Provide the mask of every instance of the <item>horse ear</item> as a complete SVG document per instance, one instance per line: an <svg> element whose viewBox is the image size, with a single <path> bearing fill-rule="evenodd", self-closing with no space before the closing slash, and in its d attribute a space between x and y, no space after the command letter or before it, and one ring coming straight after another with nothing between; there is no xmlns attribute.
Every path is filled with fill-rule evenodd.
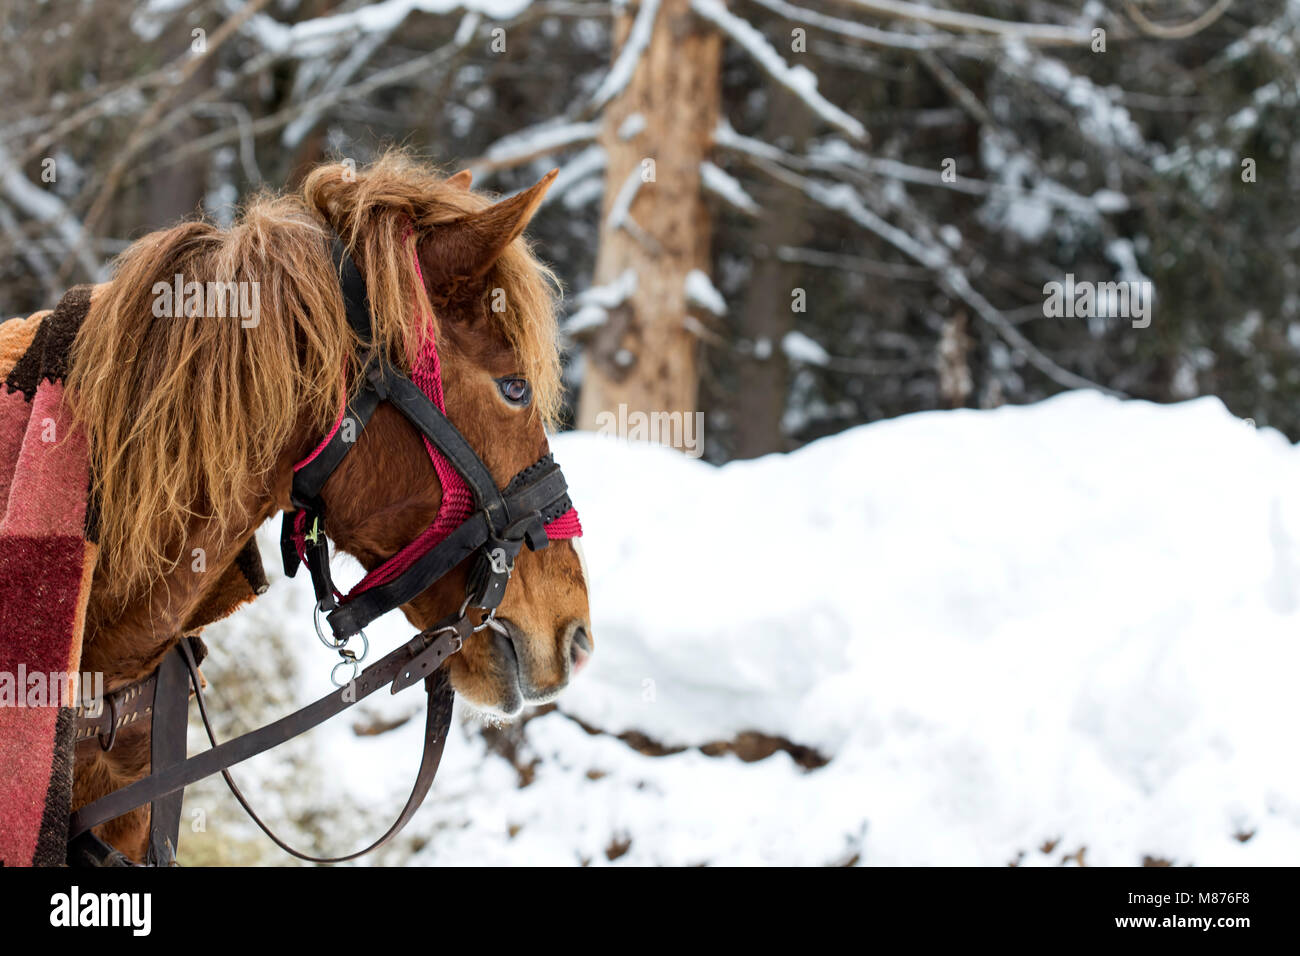
<svg viewBox="0 0 1300 956"><path fill-rule="evenodd" d="M453 185L468 190L472 187L472 172L468 167L454 174L445 181L449 185Z"/></svg>
<svg viewBox="0 0 1300 956"><path fill-rule="evenodd" d="M510 244L522 234L558 173L554 169L532 187L476 213L430 228L420 241L419 250L421 265L430 297L436 300L446 298L465 285L482 278Z"/></svg>

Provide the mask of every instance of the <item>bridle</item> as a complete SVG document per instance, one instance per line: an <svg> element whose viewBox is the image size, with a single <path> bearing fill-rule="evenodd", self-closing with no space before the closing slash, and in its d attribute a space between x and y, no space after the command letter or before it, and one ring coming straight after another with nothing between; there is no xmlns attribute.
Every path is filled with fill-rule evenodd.
<svg viewBox="0 0 1300 956"><path fill-rule="evenodd" d="M487 467L445 413L437 352L430 338L413 374L426 379L423 389L372 349L364 366L362 389L346 406L328 437L295 467L290 500L296 511L285 513L280 550L287 576L294 576L300 563L308 568L315 593L318 637L354 667L359 660L345 645L371 621L410 601L473 555L461 617L470 607L482 609L484 618L473 630L502 626L494 620L521 548L545 549L551 537L576 537L582 533L559 467L548 454L513 477L504 490L499 491ZM378 405L386 400L422 434L443 488L442 503L432 525L367 576L344 597L331 580L322 490L370 420ZM335 239L334 255L349 324L365 346L371 345L371 318L364 279L340 240ZM324 613L333 635L325 635L318 621Z"/></svg>
<svg viewBox="0 0 1300 956"><path fill-rule="evenodd" d="M436 344L430 337L409 378L372 344L372 318L364 279L343 242L335 237L332 250L348 322L364 348L363 380L327 437L295 467L291 490L292 511L284 515L280 554L289 577L305 564L313 582L317 635L342 658L332 674L338 689L303 708L257 730L218 745L209 719L198 668L206 649L198 636L183 636L150 676L111 693L98 714L78 709L75 739L111 749L119 728L148 716L152 723L150 775L76 810L69 821L69 862L101 865L125 862L121 854L90 833L91 828L148 803L152 807L147 864L174 864L184 787L219 771L252 820L283 850L310 862L343 862L377 849L398 833L419 808L434 779L449 730L454 695L443 663L474 633L489 628L507 633L496 617L521 549L543 550L551 539L582 535L561 470L549 454L523 470L499 490L487 466L446 416ZM291 848L262 822L228 773L229 767L309 730L385 686L394 693L424 680L427 698L424 748L414 787L394 824L364 849L339 857L313 857ZM388 402L421 433L444 490L439 512L428 529L369 574L344 596L336 589L330 574L323 489L381 403ZM407 603L469 559L465 599L458 610L362 670L368 644L362 628L380 616ZM212 748L193 757L186 756L186 724L191 686ZM359 634L364 642L360 655L347 646ZM353 669L347 681L337 678L345 664ZM326 635L319 621L323 614L331 633ZM472 623L470 610L479 610L479 624Z"/></svg>

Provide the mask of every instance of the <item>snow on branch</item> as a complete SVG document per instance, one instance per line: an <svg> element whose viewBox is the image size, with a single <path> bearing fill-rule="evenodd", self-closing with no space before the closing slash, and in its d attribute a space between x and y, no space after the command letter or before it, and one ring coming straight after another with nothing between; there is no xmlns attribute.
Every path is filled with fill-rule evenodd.
<svg viewBox="0 0 1300 956"><path fill-rule="evenodd" d="M642 0L641 4L627 38L609 71L594 94L590 105L592 109L598 109L621 92L631 79L643 53L650 43L655 19L659 10L660 0Z"/></svg>
<svg viewBox="0 0 1300 956"><path fill-rule="evenodd" d="M718 0L691 0L691 5L697 14L713 23L740 46L775 80L787 88L823 119L855 140L863 141L867 139L866 129L861 123L827 100L817 90L817 76L803 65L791 67L756 27L731 12Z"/></svg>
<svg viewBox="0 0 1300 956"><path fill-rule="evenodd" d="M714 134L714 142L716 146L731 150L755 158L778 162L784 161L787 155L783 150L756 138L745 136L735 130L724 116L719 122Z"/></svg>
<svg viewBox="0 0 1300 956"><path fill-rule="evenodd" d="M334 90L343 88L351 82L357 73L377 50L389 40L392 31L377 31L361 36L340 63L327 65L323 71L322 90ZM325 107L306 110L287 124L281 135L281 145L287 149L296 149L322 118ZM311 71L302 68L295 80L295 87L299 87L301 80L301 89L294 91L306 94L312 75ZM478 14L467 14L464 19L477 26ZM304 95L293 97L297 99L307 99Z"/></svg>
<svg viewBox="0 0 1300 956"><path fill-rule="evenodd" d="M1090 28L1016 22L932 7L904 0L844 0L849 4L857 6L877 15L912 21L959 31L989 34L1014 38L1036 45L1088 45L1092 41Z"/></svg>
<svg viewBox="0 0 1300 956"><path fill-rule="evenodd" d="M1101 215L1124 212L1130 207L1127 197L1113 190L1101 189L1086 197L1041 175L1032 189L1016 185L1014 176L1007 176L1007 182L991 182L981 179L955 175L948 179L939 171L909 164L889 158L868 156L841 140L832 139L813 146L805 160L806 166L833 172L842 167L860 170L864 173L981 196L992 196L1007 202L1020 202L1042 207L1046 216L1055 208L1063 209L1090 221ZM1009 163L993 163L994 168L1005 170Z"/></svg>
<svg viewBox="0 0 1300 956"><path fill-rule="evenodd" d="M790 21L815 27L827 32L849 37L874 46L915 51L960 49L973 52L988 51L991 42L999 42L994 38L974 38L946 33L900 33L885 31L871 26L829 16L816 11L779 0L752 0L758 5Z"/></svg>
<svg viewBox="0 0 1300 956"><path fill-rule="evenodd" d="M798 331L790 331L782 338L781 347L788 360L794 363L822 367L828 366L831 361L831 356L821 344L807 335Z"/></svg>
<svg viewBox="0 0 1300 956"><path fill-rule="evenodd" d="M101 279L102 265L92 253L82 225L59 197L35 185L13 163L4 146L0 143L0 191L13 206L54 232L63 242L67 253L80 265L88 278L97 281Z"/></svg>
<svg viewBox="0 0 1300 956"><path fill-rule="evenodd" d="M1122 149L1139 156L1147 156L1151 151L1138 126L1122 103L1123 93L1117 87L1101 87L1090 78L1074 71L1061 60L1029 49L1021 44L1007 44L1006 55L999 61L998 69L1038 85L1056 94L1077 117L1077 128L1080 135L1105 149Z"/></svg>
<svg viewBox="0 0 1300 956"><path fill-rule="evenodd" d="M266 50L281 55L304 59L322 56L344 45L352 46L362 37L373 34L386 35L397 29L411 13L446 14L459 10L501 20L516 17L531 4L532 0L383 0L347 12L325 15L287 25L265 14L260 14L248 20L247 29Z"/></svg>
<svg viewBox="0 0 1300 956"><path fill-rule="evenodd" d="M467 164L472 170L476 178L483 174L501 169L516 167L539 157L553 153L572 145L589 142L597 137L600 128L598 122L579 122L548 121L507 135L491 145L483 155Z"/></svg>
<svg viewBox="0 0 1300 956"><path fill-rule="evenodd" d="M592 145L583 150L562 166L543 200L543 206L557 199L563 199L566 206L572 206L569 196L577 188L596 179L606 166L607 157L604 149L598 145Z"/></svg>
<svg viewBox="0 0 1300 956"><path fill-rule="evenodd" d="M973 287L959 264L954 262L948 249L938 242L926 242L885 220L867 207L856 190L844 183L831 184L800 175L769 159L755 156L755 163L775 178L801 191L818 204L842 214L933 272L939 285L955 297L960 299L1031 364L1057 383L1069 388L1093 388L1115 396L1122 394L1063 368L1035 346L994 306Z"/></svg>
<svg viewBox="0 0 1300 956"><path fill-rule="evenodd" d="M1098 190L1090 196L1083 196L1054 181L1040 175L1032 189L1015 184L1020 168L1001 155L985 164L1004 173L1007 182L994 182L962 176L947 179L938 171L908 164L890 158L869 156L840 139L830 139L814 146L806 156L794 155L761 140L739 134L723 118L715 131L714 142L717 147L755 159L776 163L788 168L806 171L816 170L841 178L863 179L853 173L878 176L996 199L1004 206L1014 205L1025 213L1034 213L1041 219L1049 218L1054 209L1062 209L1093 223L1100 217L1126 211L1130 204L1123 194L1107 189ZM1041 233L1025 237L1036 241Z"/></svg>
<svg viewBox="0 0 1300 956"><path fill-rule="evenodd" d="M563 333L572 336L600 327L608 321L609 313L623 305L637 290L638 276L634 268L627 268L614 281L602 286L594 286L575 297L576 310L563 324Z"/></svg>
<svg viewBox="0 0 1300 956"><path fill-rule="evenodd" d="M736 179L712 162L705 160L700 165L701 180L703 188L717 196L737 210L756 217L761 211L759 205L744 189Z"/></svg>
<svg viewBox="0 0 1300 956"><path fill-rule="evenodd" d="M605 228L612 232L623 228L646 248L654 253L661 251L660 244L637 223L630 210L643 182L640 167L633 167L616 195L605 223Z"/></svg>
<svg viewBox="0 0 1300 956"><path fill-rule="evenodd" d="M701 270L693 269L687 274L684 284L685 301L687 305L702 309L720 317L725 316L727 311L726 300L713 284L709 276Z"/></svg>

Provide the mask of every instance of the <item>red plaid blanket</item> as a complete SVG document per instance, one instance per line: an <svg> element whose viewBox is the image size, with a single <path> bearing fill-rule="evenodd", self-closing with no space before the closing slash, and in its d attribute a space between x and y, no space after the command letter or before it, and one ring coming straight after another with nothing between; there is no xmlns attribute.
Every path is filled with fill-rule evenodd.
<svg viewBox="0 0 1300 956"><path fill-rule="evenodd" d="M0 859L7 865L56 865L64 863L72 781L72 712L66 695L79 665L84 617L96 551L93 530L88 530L89 468L87 443L65 407L63 382L72 341L91 304L91 286L71 289L53 311L0 323L0 564Z"/></svg>

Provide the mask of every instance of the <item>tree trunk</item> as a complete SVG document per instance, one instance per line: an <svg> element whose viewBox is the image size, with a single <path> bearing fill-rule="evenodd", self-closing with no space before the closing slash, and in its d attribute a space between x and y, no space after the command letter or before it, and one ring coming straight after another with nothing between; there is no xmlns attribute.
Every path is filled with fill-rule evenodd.
<svg viewBox="0 0 1300 956"><path fill-rule="evenodd" d="M805 196L785 184L764 180L754 187L754 197L760 207L760 217L753 231L754 256L752 260L753 273L747 285L737 326L755 346L754 354L738 358L736 394L733 399L730 418L734 422L732 454L735 458L746 459L789 450L790 443L784 433L783 422L789 388L789 364L782 347L783 338L795 327L791 293L799 285L800 267L780 259L777 252L781 245L802 246L814 238ZM801 155L813 130L812 114L790 93L780 88L772 90L762 137L768 142L790 143L786 148Z"/></svg>
<svg viewBox="0 0 1300 956"><path fill-rule="evenodd" d="M578 427L596 429L598 414L625 406L628 413L695 412L698 392L698 338L689 328L685 286L690 270L710 271L711 227L701 188L700 163L707 157L719 115L721 38L691 13L688 0L661 0L650 42L626 88L605 108L600 140L607 154L606 187L594 283L610 285L632 269L637 286L590 341L578 412ZM631 9L620 16L615 29L615 48L624 46L636 12ZM635 195L628 207L626 198L635 187Z"/></svg>

